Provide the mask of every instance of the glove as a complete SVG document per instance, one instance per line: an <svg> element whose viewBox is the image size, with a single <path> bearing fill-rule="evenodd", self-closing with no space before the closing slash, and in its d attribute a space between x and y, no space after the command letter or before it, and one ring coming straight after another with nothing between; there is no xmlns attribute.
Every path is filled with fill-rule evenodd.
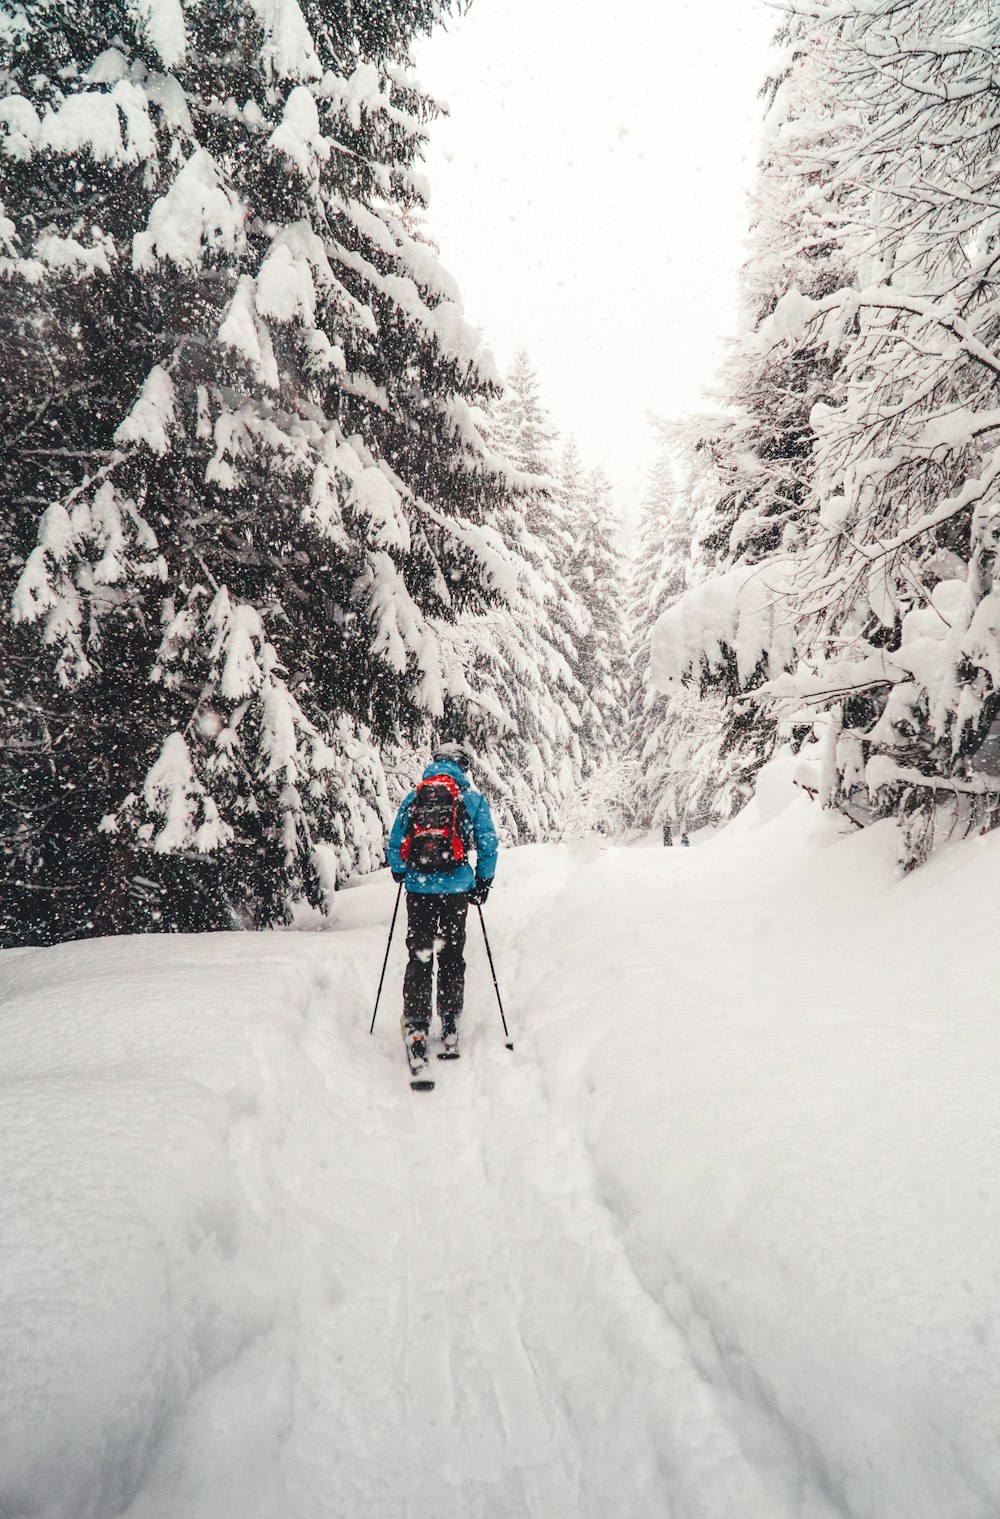
<svg viewBox="0 0 1000 1519"><path fill-rule="evenodd" d="M491 888L492 882L486 879L477 877L473 888L468 895L469 904L476 907L480 907L485 904Z"/></svg>
<svg viewBox="0 0 1000 1519"><path fill-rule="evenodd" d="M405 881L406 875L406 870L399 871L393 870L391 871L393 883L401 884Z"/></svg>

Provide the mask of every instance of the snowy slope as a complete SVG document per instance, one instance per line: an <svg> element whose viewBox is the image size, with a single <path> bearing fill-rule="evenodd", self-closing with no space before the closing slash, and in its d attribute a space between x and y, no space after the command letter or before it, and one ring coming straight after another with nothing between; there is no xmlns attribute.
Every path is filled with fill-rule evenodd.
<svg viewBox="0 0 1000 1519"><path fill-rule="evenodd" d="M465 1056L426 1097L408 1091L396 1018L403 946L373 1039L366 1032L394 890L384 877L343 893L335 931L92 942L0 956L0 1516L51 1519L522 1519L994 1519L999 1507L1000 1124L993 1092L1000 1045L994 1014L992 925L1000 906L1000 836L950 850L917 876L896 880L889 832L842 837L804 801L789 805L778 774L760 808L693 850L541 845L506 855L487 913L516 1049L507 1053L474 922Z"/></svg>

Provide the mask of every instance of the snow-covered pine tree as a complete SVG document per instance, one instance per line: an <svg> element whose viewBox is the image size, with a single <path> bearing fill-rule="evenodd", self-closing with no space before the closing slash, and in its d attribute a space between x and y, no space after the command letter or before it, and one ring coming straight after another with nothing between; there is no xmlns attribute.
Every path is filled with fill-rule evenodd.
<svg viewBox="0 0 1000 1519"><path fill-rule="evenodd" d="M632 780L626 761L627 735L627 656L625 644L625 558L622 547L623 528L612 503L610 484L600 468L581 474L578 455L571 441L564 452L561 483L573 545L566 578L585 611L586 626L578 638L574 654L574 671L588 699L582 714L581 736L585 794L594 796L592 823L610 832L628 824ZM594 777L602 778L599 797L593 787ZM611 786L603 784L614 772Z"/></svg>
<svg viewBox="0 0 1000 1519"><path fill-rule="evenodd" d="M781 302L820 300L853 281L853 259L844 246L845 190L838 173L839 158L857 127L819 67L815 46L817 27L811 16L790 17L779 34L781 67L764 87L768 102L748 258L742 272L743 336L734 343L720 378L719 412L672 428L672 439L685 476L684 493L698 502L704 572L692 576L696 589L664 623L660 674L676 700L681 678L688 678L711 700L701 709L719 750L713 764L699 764L699 773L714 775L718 790L711 809L724 818L743 805L752 791L758 769L774 751L779 729L771 703L743 699L783 669L794 645L787 573L755 569L793 556L811 530L816 442L811 420L814 406L837 404L844 394L843 354L818 336L793 348L775 341L775 312Z"/></svg>
<svg viewBox="0 0 1000 1519"><path fill-rule="evenodd" d="M579 783L584 768L579 736L590 699L575 670L580 637L587 627L588 615L569 573L575 550L571 505L577 490L567 488L567 468L582 480L582 469L572 439L563 448L561 463L556 457L557 439L541 397L538 381L527 354L517 356L495 410L495 428L507 457L531 482L525 505L524 524L533 541L541 545L540 570L548 587L545 609L546 636L559 659L550 668L551 698L567 717L572 733L560 759L558 794L563 804Z"/></svg>
<svg viewBox="0 0 1000 1519"><path fill-rule="evenodd" d="M649 668L649 646L652 629L661 614L676 601L686 587L691 551L691 523L680 511L673 468L667 450L661 446L650 471L634 541L627 586L626 613L628 665L628 751L635 764L635 776L630 798L632 827L647 829L677 819L669 793L673 764L671 749L669 708L672 700L652 686Z"/></svg>
<svg viewBox="0 0 1000 1519"><path fill-rule="evenodd" d="M502 394L489 406L491 435L517 470L545 482L529 509L531 529L539 536L562 533L564 541L569 533L550 486L555 466L556 433L541 398L538 377L527 353L523 350L517 354L509 372L505 376Z"/></svg>
<svg viewBox="0 0 1000 1519"><path fill-rule="evenodd" d="M844 204L835 169L852 129L844 120L829 87L822 88L814 52L815 29L811 21L793 17L779 32L781 70L765 83L767 102L747 258L741 271L742 336L732 346L721 376L719 413L700 432L696 421L688 426L687 447L707 455L718 478L715 520L703 548L716 568L760 561L780 548L787 532L797 533L808 508L815 443L810 417L815 404L837 404L844 392L841 355L818 341L791 348L775 344L768 323L778 303L793 290L812 300L851 286L854 272L843 246Z"/></svg>
<svg viewBox="0 0 1000 1519"><path fill-rule="evenodd" d="M701 541L706 525L714 522L718 493L712 489L707 503L699 498L689 473L683 492L677 489L674 447L675 427L659 423L660 449L650 473L633 550L627 610L630 666L629 736L634 807L631 823L639 829L660 828L669 822L675 835L732 816L746 797L735 754L724 743L732 709L720 691L684 685L668 695L658 690L651 679L650 646L652 631L661 615L706 574Z"/></svg>
<svg viewBox="0 0 1000 1519"><path fill-rule="evenodd" d="M758 340L784 360L823 351L836 356L839 393L811 410L815 440L799 540L751 565L737 565L705 595L695 590L661 620L656 636L659 677L667 685L697 665L733 664L743 685L768 677L760 691L790 717L819 711L812 788L860 822L891 813L903 818L903 859L912 865L957 829L996 824L1000 810L1000 619L993 583L1000 518L1000 407L996 259L998 209L983 188L997 180L1000 134L993 108L997 18L986 0L956 8L945 0L861 1L836 7L802 5L794 23L833 130L822 173L830 176L835 235L857 279L825 295L790 288L758 330ZM805 142L792 176L815 169L819 155Z"/></svg>
<svg viewBox="0 0 1000 1519"><path fill-rule="evenodd" d="M489 519L526 568L517 593L508 604L461 618L451 631L456 661L465 670L469 689L465 700L448 699L448 732L471 739L478 756L477 773L490 792L499 826L510 839L538 839L558 828L566 802L580 782L581 758L578 731L584 696L569 664L584 618L558 566L567 559L569 539L553 474L553 435L530 361L523 353L516 360L500 398L490 405L482 429L490 446L511 471L509 492L497 499Z"/></svg>
<svg viewBox="0 0 1000 1519"><path fill-rule="evenodd" d="M859 286L807 302L788 298L776 311L771 334L789 353L818 343L841 352L846 389L842 403L818 409L813 531L794 578L803 666L777 689L823 708L820 784L825 799L861 819L893 812L904 819L904 860L911 865L956 829L995 824L1000 814L1000 626L994 567L1000 532L1000 338L996 249L1000 217L991 187L1000 171L1000 132L996 110L997 10L985 0L956 7L943 0L917 0L900 8L878 0L815 10L817 68L845 114L859 124L839 155L836 174L847 208L844 236L859 260Z"/></svg>
<svg viewBox="0 0 1000 1519"><path fill-rule="evenodd" d="M730 411L712 417L704 415L664 427L682 483L680 491L681 511L692 524L691 560L687 574L688 588L671 615L660 614L650 646L663 648L662 630L669 630L669 662L654 659L650 667L650 684L668 698L668 710L681 726L673 741L677 757L671 796L679 813L693 820L724 822L739 812L753 794L758 773L778 743L778 723L770 704L756 694L770 670L763 646L752 645L754 654L748 665L736 635L741 622L734 609L745 590L759 587L767 609L765 626L784 603L754 567L757 560L729 563L728 529L719 527L732 503L733 468L743 467L730 457L736 422ZM773 529L774 518L766 518L765 533ZM763 551L760 563L767 564L770 557ZM752 538L744 547L752 553Z"/></svg>
<svg viewBox="0 0 1000 1519"><path fill-rule="evenodd" d="M325 900L339 868L377 859L387 804L377 747L443 713L449 686L435 627L514 586L511 557L482 519L497 493L468 404L489 394L493 375L449 278L413 225L424 195L416 165L432 108L406 72L408 42L448 9L448 0L393 0L377 5L321 0L184 5L178 0L83 1L72 8L36 0L0 13L2 201L0 215L5 608L0 635L5 726L16 742L4 751L1 791L15 821L1 835L5 943L142 927L275 921L292 893Z"/></svg>

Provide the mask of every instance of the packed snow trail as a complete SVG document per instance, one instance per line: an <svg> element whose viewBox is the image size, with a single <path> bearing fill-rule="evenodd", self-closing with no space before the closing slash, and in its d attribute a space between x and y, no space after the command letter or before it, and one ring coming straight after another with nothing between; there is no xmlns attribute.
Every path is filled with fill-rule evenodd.
<svg viewBox="0 0 1000 1519"><path fill-rule="evenodd" d="M374 1038L367 1031L394 891L385 877L344 892L333 931L94 942L0 956L4 1016L0 1020L0 1516L9 1519L589 1519L994 1519L1000 1504L998 1317L1000 1132L993 1089L1000 1048L990 984L1000 837L952 853L905 883L893 880L890 831L843 839L801 801L768 822L765 807L702 848L602 848L586 843L507 852L486 914L516 1051L506 1051L477 921L471 920L463 1059L435 1065L436 1092L411 1094L397 1022L403 948L397 944Z"/></svg>

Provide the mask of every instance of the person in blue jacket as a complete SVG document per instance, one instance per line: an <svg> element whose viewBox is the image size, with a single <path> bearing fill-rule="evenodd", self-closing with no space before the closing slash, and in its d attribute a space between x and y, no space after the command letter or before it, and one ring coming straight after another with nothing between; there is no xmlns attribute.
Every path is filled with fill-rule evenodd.
<svg viewBox="0 0 1000 1519"><path fill-rule="evenodd" d="M389 834L388 858L394 882L405 884L407 907L407 944L409 959L404 978L402 1020L411 1067L426 1062L430 1021L434 954L437 950L437 1007L445 1050L457 1053L459 1022L463 1007L465 968L464 951L468 905L481 906L486 900L495 874L498 842L487 798L473 789L467 774L472 762L468 749L458 743L445 743L436 747L421 780L443 775L457 783L460 795L457 817L466 858L447 871L425 874L404 858L416 794L416 787L405 796ZM468 850L476 852L475 870L468 861Z"/></svg>

